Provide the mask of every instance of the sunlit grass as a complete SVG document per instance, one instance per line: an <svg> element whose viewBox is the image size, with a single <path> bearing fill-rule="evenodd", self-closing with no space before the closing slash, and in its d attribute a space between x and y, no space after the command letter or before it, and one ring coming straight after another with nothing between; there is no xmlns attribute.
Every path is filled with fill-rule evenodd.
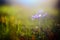
<svg viewBox="0 0 60 40"><path fill-rule="evenodd" d="M15 39L14 37L16 37L16 40L18 38L19 35L24 36L24 35L27 35L27 36L32 36L32 30L31 30L31 27L32 29L35 30L36 28L37 24L39 27L42 27L44 31L47 27L51 29L53 27L54 19L52 19L52 17L51 18L48 16L48 17L44 18L44 20L41 18L41 20L39 21L38 20L32 20L30 19L32 15L36 14L38 10L39 11L40 9L43 9L39 7L39 8L34 9L34 8L32 10L31 9L30 10L28 8L27 9L25 7L22 8L22 7L14 7L14 6L3 6L1 9L2 9L2 11L3 13L6 13L10 15L9 17L8 16L6 17L7 20L6 20L6 24L7 26L5 31L7 35L9 33L12 38ZM57 12L57 10L54 9L50 9L50 8L43 8L44 12L47 12L50 15L56 16L58 12ZM2 22L4 22L4 18L2 18ZM38 32L42 33L40 31L42 31L38 29ZM23 27L27 28L24 30L24 28ZM39 24L39 22L41 23ZM16 34L17 36L15 36ZM40 26L40 25L42 25Z"/></svg>

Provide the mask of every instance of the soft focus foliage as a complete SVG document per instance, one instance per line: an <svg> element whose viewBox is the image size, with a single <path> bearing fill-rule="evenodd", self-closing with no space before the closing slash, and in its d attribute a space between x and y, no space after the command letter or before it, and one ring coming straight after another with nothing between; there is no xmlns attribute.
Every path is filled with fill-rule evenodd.
<svg viewBox="0 0 60 40"><path fill-rule="evenodd" d="M21 8L21 7L9 7L9 6L5 6L1 8L2 9L2 13L0 13L0 38L2 40L6 39L6 37L9 37L11 40L19 40L20 39L20 36L25 36L26 37L26 40L27 40L27 39L29 37L29 38L32 37L32 40L34 40L34 37L37 40L39 39L39 36L41 36L42 40L44 40L44 38L46 38L46 40L47 40L46 33L45 32L47 31L47 32L51 32L51 30L55 22L53 18L51 15L56 16L57 12L56 10L53 11L53 10L50 9L44 9L44 11L48 13L48 16L45 17L45 18L42 18L38 20L37 18L36 20L31 20L31 16L32 16L32 14L36 13L36 9L35 10L33 9L33 10L29 10L24 8ZM52 13L52 14L49 14ZM32 11L34 11L32 12ZM4 13L2 14L2 13ZM31 13L33 13L31 14ZM40 23L40 24L39 24ZM37 26L37 27L36 27ZM48 30L48 31L47 30Z"/></svg>

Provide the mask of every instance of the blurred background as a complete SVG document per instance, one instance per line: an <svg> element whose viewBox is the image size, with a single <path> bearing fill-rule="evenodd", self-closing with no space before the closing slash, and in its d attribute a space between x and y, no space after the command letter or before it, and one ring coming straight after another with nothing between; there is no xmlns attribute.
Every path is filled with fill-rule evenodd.
<svg viewBox="0 0 60 40"><path fill-rule="evenodd" d="M60 0L0 0L0 40L60 40Z"/></svg>

